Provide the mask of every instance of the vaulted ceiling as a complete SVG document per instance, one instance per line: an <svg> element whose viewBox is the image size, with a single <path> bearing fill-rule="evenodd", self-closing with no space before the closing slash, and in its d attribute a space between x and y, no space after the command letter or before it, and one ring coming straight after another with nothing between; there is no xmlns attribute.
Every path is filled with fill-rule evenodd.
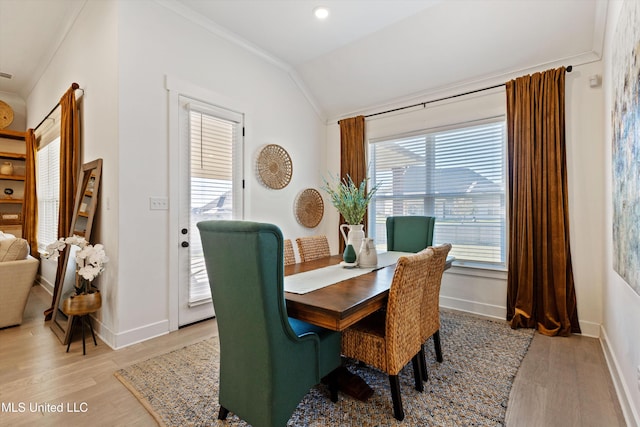
<svg viewBox="0 0 640 427"><path fill-rule="evenodd" d="M441 93L503 82L510 78L541 68L563 65L577 65L601 59L607 0L214 0L156 0L162 4L213 29L219 34L255 52L290 73L321 115L328 118L343 117L377 107L390 106L411 99L425 100ZM86 1L97 0L0 0L0 72L13 73L13 79L0 78L0 91L27 97ZM331 15L324 21L317 20L311 12L319 5L328 6Z"/></svg>

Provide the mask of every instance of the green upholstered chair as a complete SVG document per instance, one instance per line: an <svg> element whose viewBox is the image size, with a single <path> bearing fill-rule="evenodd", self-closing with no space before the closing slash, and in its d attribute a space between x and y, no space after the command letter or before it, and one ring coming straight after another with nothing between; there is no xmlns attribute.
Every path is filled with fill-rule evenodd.
<svg viewBox="0 0 640 427"><path fill-rule="evenodd" d="M284 245L281 231L276 225L244 221L220 221L198 222L217 321L220 342L219 419L225 419L229 411L255 427L285 426L297 406L308 391L326 375L329 379L331 399L337 402L337 380L330 373L341 365L340 348L340 333L320 328L298 320L288 318L283 289L284 265Z"/></svg>
<svg viewBox="0 0 640 427"><path fill-rule="evenodd" d="M435 217L423 216L392 216L386 218L387 246L387 250L392 251L411 252L416 253L432 245L434 232Z"/></svg>

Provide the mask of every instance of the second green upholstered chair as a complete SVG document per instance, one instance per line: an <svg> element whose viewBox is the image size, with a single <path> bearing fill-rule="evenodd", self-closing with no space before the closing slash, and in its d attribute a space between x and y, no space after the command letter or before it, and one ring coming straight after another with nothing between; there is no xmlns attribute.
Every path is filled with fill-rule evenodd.
<svg viewBox="0 0 640 427"><path fill-rule="evenodd" d="M392 216L386 218L387 248L388 251L411 252L416 253L432 245L433 243L435 221L435 217L425 216Z"/></svg>
<svg viewBox="0 0 640 427"><path fill-rule="evenodd" d="M298 320L288 318L283 289L284 267L284 245L281 231L276 225L243 221L206 221L198 223L217 321L220 345L219 419L225 419L229 410L254 427L285 426L297 406L310 389L341 364L340 349L340 333L320 328ZM331 380L330 387L332 401L337 401L337 381Z"/></svg>

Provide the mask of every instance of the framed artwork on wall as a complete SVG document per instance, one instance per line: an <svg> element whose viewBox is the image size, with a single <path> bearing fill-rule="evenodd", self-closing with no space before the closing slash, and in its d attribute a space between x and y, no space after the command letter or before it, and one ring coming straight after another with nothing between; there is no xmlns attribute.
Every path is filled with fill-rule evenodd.
<svg viewBox="0 0 640 427"><path fill-rule="evenodd" d="M613 268L632 288L636 293L640 294L640 77L640 2L633 0L626 0L623 5L616 31L612 61L612 93L614 98L612 104L612 176L613 196Z"/></svg>

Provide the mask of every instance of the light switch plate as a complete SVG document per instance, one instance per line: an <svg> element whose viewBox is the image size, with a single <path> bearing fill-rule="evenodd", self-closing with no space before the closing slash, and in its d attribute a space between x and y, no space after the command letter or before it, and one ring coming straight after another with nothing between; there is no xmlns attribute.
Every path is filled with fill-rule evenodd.
<svg viewBox="0 0 640 427"><path fill-rule="evenodd" d="M150 206L150 210L168 210L168 198L166 197L150 197L149 200Z"/></svg>

